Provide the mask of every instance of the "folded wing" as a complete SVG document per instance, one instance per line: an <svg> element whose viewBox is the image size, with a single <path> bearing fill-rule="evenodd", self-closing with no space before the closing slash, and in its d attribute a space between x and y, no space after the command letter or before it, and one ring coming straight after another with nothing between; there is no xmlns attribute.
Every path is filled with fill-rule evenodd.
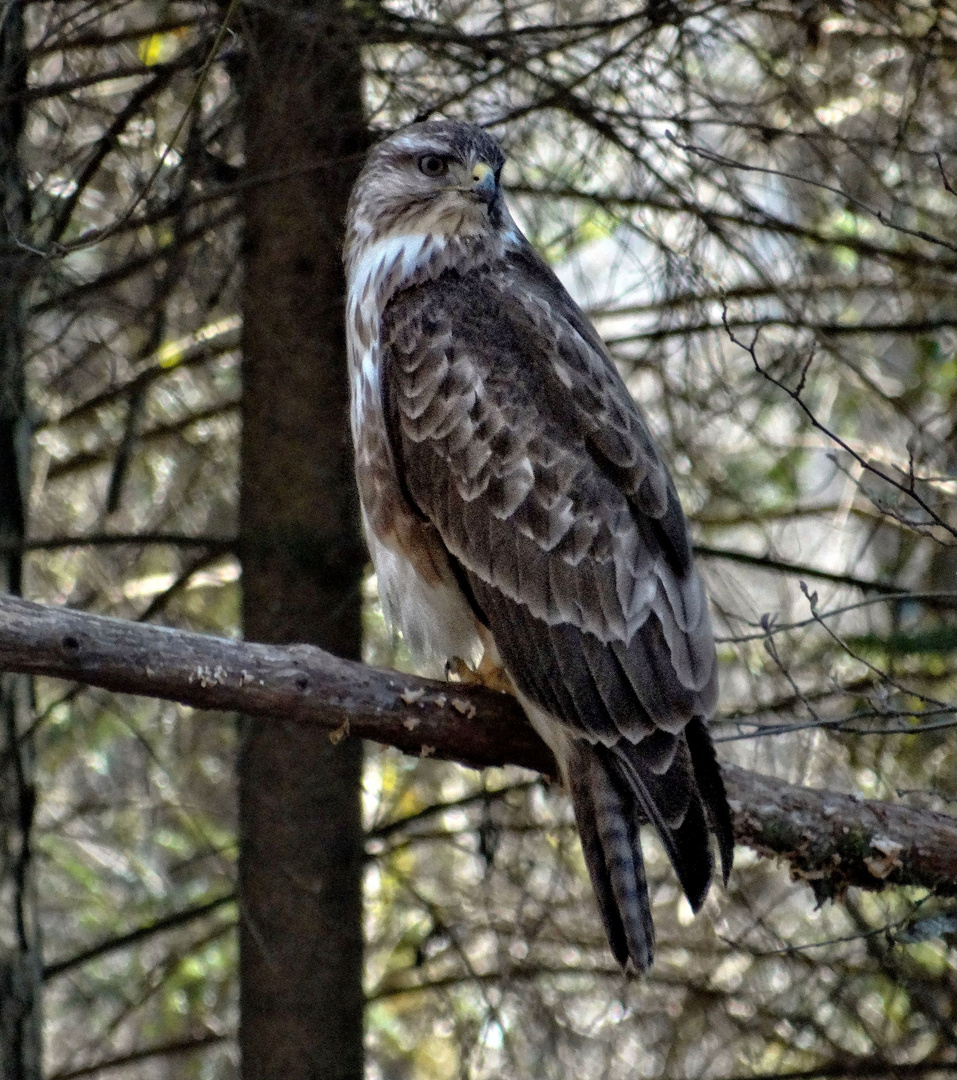
<svg viewBox="0 0 957 1080"><path fill-rule="evenodd" d="M591 326L548 268L527 246L503 260L462 275L454 271L395 295L383 314L384 402L396 468L410 503L438 529L464 591L490 634L534 721L558 754L569 784L589 869L613 952L642 971L652 962L653 934L638 831L644 820L655 826L693 908L701 905L712 878L711 833L717 836L725 875L730 868L733 843L728 807L705 723L715 707L717 680L714 644L703 586L694 568L684 519L674 487L639 411Z"/></svg>

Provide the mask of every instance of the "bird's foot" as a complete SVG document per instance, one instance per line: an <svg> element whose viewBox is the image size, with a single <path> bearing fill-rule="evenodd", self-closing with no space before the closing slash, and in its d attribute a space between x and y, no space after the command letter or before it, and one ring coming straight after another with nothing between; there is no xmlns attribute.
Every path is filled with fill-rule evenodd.
<svg viewBox="0 0 957 1080"><path fill-rule="evenodd" d="M494 661L487 650L483 655L481 662L474 668L459 656L453 657L446 663L446 673L448 679L469 685L482 685L497 691L514 695L514 686L505 669Z"/></svg>

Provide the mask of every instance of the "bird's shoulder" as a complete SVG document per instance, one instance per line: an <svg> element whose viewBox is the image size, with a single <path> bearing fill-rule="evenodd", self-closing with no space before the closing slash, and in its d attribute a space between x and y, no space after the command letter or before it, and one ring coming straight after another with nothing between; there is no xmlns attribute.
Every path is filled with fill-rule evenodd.
<svg viewBox="0 0 957 1080"><path fill-rule="evenodd" d="M501 257L462 268L450 267L437 277L397 292L383 311L382 338L387 364L398 365L386 378L405 375L415 386L418 407L424 406L423 388L431 388L446 410L458 392L461 405L472 403L468 384L480 387L484 405L508 414L511 422L539 431L542 441L579 442L590 464L603 473L638 512L660 521L672 516L674 493L668 472L644 417L590 321L542 258L524 241ZM669 540L679 561L688 561L683 524Z"/></svg>

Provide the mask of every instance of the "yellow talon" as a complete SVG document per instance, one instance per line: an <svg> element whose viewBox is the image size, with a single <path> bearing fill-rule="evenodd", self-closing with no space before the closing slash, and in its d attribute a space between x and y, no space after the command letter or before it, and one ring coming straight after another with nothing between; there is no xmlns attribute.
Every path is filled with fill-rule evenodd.
<svg viewBox="0 0 957 1080"><path fill-rule="evenodd" d="M450 659L445 667L448 679L468 685L481 685L497 691L514 695L514 686L509 676L503 667L497 663L487 648L480 663L474 668L461 658L456 656Z"/></svg>

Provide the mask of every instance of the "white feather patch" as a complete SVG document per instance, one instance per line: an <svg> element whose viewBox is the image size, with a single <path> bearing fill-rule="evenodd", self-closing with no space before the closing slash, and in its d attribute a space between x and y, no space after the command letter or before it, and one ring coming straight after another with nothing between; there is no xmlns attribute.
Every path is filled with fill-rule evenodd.
<svg viewBox="0 0 957 1080"><path fill-rule="evenodd" d="M375 570L383 614L389 626L400 631L411 654L426 672L438 677L443 676L445 663L453 657L458 657L475 666L482 655L482 645L477 633L475 617L459 586L451 579L433 584L425 580L403 554L381 543L364 518L365 532Z"/></svg>
<svg viewBox="0 0 957 1080"><path fill-rule="evenodd" d="M365 402L379 400L379 343L381 315L386 304L396 290L446 246L443 236L417 233L391 236L371 244L349 267L347 301L347 336L351 373L351 417L354 434L364 421Z"/></svg>

